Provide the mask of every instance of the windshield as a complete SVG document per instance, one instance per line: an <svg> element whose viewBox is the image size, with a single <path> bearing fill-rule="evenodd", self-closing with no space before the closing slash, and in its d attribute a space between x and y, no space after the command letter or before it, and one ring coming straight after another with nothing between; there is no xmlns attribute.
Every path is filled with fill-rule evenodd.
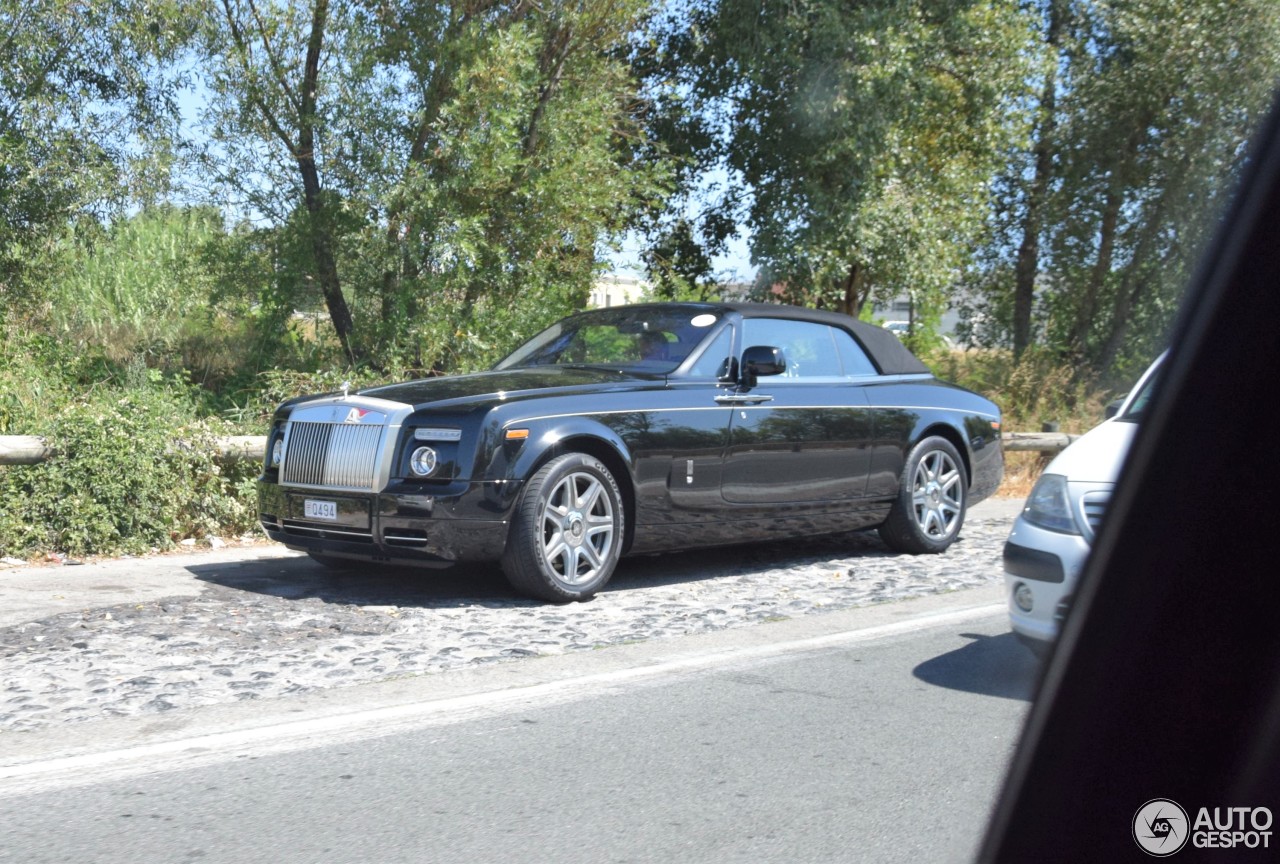
<svg viewBox="0 0 1280 864"><path fill-rule="evenodd" d="M697 349L711 331L720 317L701 306L638 306L600 310L577 315L557 323L537 335L496 365L494 369L505 369L552 365L577 367L586 366L660 374L672 372Z"/></svg>
<svg viewBox="0 0 1280 864"><path fill-rule="evenodd" d="M1138 383L1138 391L1128 403L1123 412L1117 416L1118 420L1128 422L1139 422L1154 390L1159 377L1158 363L1156 367Z"/></svg>

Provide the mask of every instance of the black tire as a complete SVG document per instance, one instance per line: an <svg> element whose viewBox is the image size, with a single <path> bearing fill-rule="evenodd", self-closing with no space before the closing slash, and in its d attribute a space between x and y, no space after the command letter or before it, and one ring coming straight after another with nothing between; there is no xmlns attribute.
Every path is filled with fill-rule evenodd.
<svg viewBox="0 0 1280 864"><path fill-rule="evenodd" d="M964 463L955 447L945 438L933 436L920 441L908 454L900 480L899 492L887 519L879 528L879 533L884 542L894 550L912 554L934 554L944 552L958 536L966 514L968 480Z"/></svg>
<svg viewBox="0 0 1280 864"><path fill-rule="evenodd" d="M526 485L515 510L501 564L511 586L524 595L559 603L589 599L608 582L619 559L625 523L622 498L615 479L603 463L587 454L571 453L556 457L536 472Z"/></svg>

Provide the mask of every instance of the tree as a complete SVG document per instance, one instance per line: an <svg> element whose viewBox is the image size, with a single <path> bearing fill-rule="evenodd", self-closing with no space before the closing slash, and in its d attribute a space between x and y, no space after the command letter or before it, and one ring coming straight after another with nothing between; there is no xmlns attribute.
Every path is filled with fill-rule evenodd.
<svg viewBox="0 0 1280 864"><path fill-rule="evenodd" d="M1062 105L1061 181L1051 204L1055 218L1047 240L1056 275L1050 283L1051 339L1090 373L1107 377L1127 350L1130 370L1140 368L1158 350L1201 246L1232 189L1251 130L1266 109L1280 71L1280 7L1268 0L1238 2L1149 0L1141 3L1116 1L1084 8L1080 17L1081 47L1073 58L1073 87Z"/></svg>
<svg viewBox="0 0 1280 864"><path fill-rule="evenodd" d="M977 335L1021 354L1039 338L1071 364L1080 379L1131 380L1160 348L1197 254L1234 184L1251 130L1265 110L1280 72L1280 7L1268 0L1167 2L1044 0L1036 5L1042 37L1035 130L1029 146L1009 151L980 264L969 273L969 286L983 323Z"/></svg>
<svg viewBox="0 0 1280 864"><path fill-rule="evenodd" d="M72 215L89 209L100 214L120 208L127 200L151 197L167 184L166 167L177 120L175 95L183 77L173 64L190 31L179 4L165 0L82 3L75 0L0 0L0 143L0 308L11 309L32 300L38 289L28 277L32 259L40 259L42 244L64 227Z"/></svg>
<svg viewBox="0 0 1280 864"><path fill-rule="evenodd" d="M711 252L699 239L697 229L687 217L675 217L668 226L652 230L650 244L642 255L654 298L662 300L688 300L705 301L716 299L719 290L714 281L714 269Z"/></svg>
<svg viewBox="0 0 1280 864"><path fill-rule="evenodd" d="M609 55L638 18L639 0L532 3L521 0L458 0L444 3L317 0L260 7L252 0L220 0L222 13L206 39L206 64L214 93L208 162L221 187L239 192L247 215L265 216L281 229L305 231L313 253L308 266L314 273L348 356L440 368L490 359L518 331L583 303L596 267L601 240L621 230L637 209L661 191L662 169L634 157L643 134L635 86L625 66Z"/></svg>
<svg viewBox="0 0 1280 864"><path fill-rule="evenodd" d="M1012 337L1014 354L1019 357L1031 343L1034 296L1040 263L1040 241L1044 226L1044 212L1054 175L1054 145L1058 121L1057 108L1060 72L1066 22L1068 0L1047 0L1042 4L1044 57L1041 66L1042 84L1034 118L1033 136L1029 155L1032 163L1030 180L1024 183L1016 181L1024 196L1022 223L1014 274Z"/></svg>
<svg viewBox="0 0 1280 864"><path fill-rule="evenodd" d="M335 86L322 77L322 63L328 71L341 64L326 44L330 22L330 0L313 0L308 4L270 4L262 8L253 0L217 0L217 18L211 18L205 41L206 57L215 63L209 79L214 99L213 139L235 160L258 155L271 159L271 151L261 152L265 144L281 154L295 173L293 198L311 254L311 266L343 352L354 362L357 354L352 338L353 318L339 277L333 209L342 206L321 185L319 139L334 125L326 98L331 99ZM219 180L237 189L253 205L277 204L266 211L281 217L272 187L283 180L268 169L264 176L228 161L217 162ZM266 181L265 189L253 185Z"/></svg>
<svg viewBox="0 0 1280 864"><path fill-rule="evenodd" d="M785 3L708 0L662 22L663 60L648 63L649 79L675 117L666 124L676 153L683 143L705 165L710 154L727 168L735 188L719 203L751 229L753 260L762 267L763 281L793 300L858 314L869 299L906 293L927 316L941 314L942 297L955 279L986 213L989 180L1009 142L1022 134L1027 121L1018 99L1028 75L1026 59L1031 32L1015 4L892 0L852 4L818 0Z"/></svg>

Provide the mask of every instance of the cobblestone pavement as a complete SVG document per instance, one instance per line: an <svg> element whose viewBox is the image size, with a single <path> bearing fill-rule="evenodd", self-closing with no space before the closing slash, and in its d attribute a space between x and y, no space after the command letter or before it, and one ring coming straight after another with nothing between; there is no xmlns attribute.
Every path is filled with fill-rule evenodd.
<svg viewBox="0 0 1280 864"><path fill-rule="evenodd" d="M0 733L107 717L162 713L179 708L276 697L400 676L436 673L462 667L730 628L979 586L1002 579L1000 553L1012 519L1003 513L989 518L969 518L957 543L943 556L910 556L891 553L873 532L624 560L607 589L590 602L558 606L514 598L496 567L460 567L447 571L368 570L328 571L303 557L280 557L241 562L186 565L206 587L199 595L64 613L0 630Z"/></svg>

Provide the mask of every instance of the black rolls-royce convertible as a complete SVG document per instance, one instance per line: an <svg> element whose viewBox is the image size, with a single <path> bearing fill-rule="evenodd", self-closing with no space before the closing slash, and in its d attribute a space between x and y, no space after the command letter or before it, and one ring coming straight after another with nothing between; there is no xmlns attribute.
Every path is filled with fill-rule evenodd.
<svg viewBox="0 0 1280 864"><path fill-rule="evenodd" d="M994 492L1003 475L999 408L985 398L937 379L890 332L834 313L767 304L665 303L617 307L574 314L532 338L489 371L290 400L275 412L259 489L260 520L269 537L337 567L355 560L426 565L468 560L498 560L515 590L550 601L585 600L606 585L620 556L877 527L888 546L906 553L941 553L957 538L968 506Z"/></svg>

